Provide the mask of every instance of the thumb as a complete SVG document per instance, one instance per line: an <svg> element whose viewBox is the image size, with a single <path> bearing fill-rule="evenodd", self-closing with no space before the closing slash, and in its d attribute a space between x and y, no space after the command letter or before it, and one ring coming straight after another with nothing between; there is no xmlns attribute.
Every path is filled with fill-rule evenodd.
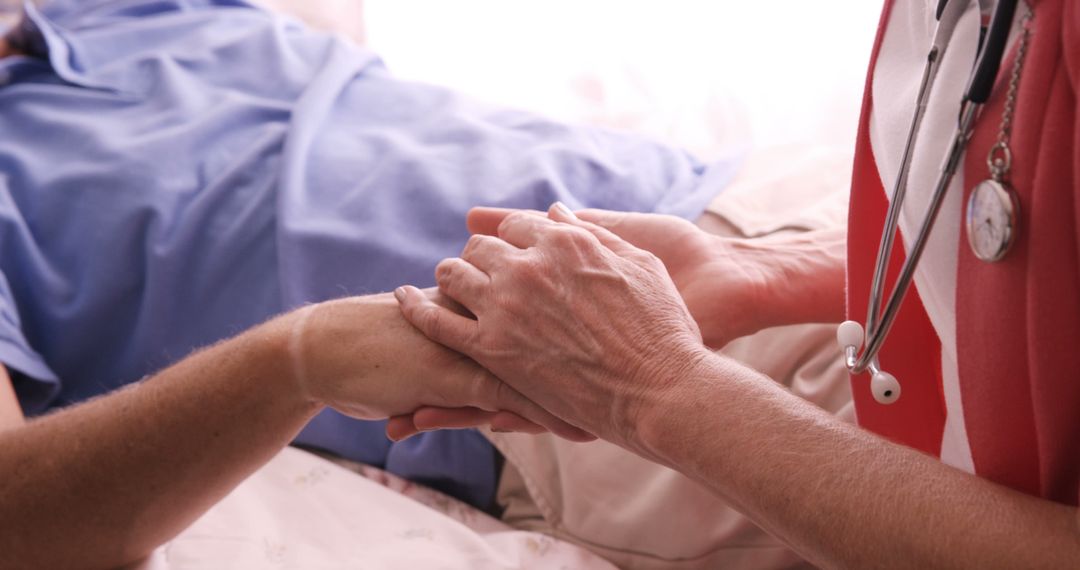
<svg viewBox="0 0 1080 570"><path fill-rule="evenodd" d="M597 225L607 229L622 236L621 227L633 214L627 212L607 210L590 208L574 212L576 216L583 220Z"/></svg>

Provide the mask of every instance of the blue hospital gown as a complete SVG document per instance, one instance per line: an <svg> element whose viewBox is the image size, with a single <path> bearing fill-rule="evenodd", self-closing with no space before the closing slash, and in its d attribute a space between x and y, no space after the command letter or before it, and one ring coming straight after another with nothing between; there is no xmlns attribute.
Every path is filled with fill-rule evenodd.
<svg viewBox="0 0 1080 570"><path fill-rule="evenodd" d="M0 361L16 372L16 389L25 411L37 414L113 390L173 363L197 348L243 331L275 314L313 301L390 290L402 283L431 286L436 262L459 252L467 237L464 215L474 205L544 208L557 199L571 206L665 212L692 218L728 182L732 163L704 167L680 151L634 137L555 123L527 113L481 105L442 88L396 80L371 52L236 0L57 0L28 14L10 36L33 56L0 59ZM432 485L482 507L491 503L497 479L496 452L476 431L432 433L393 445L384 438L382 422L361 422L327 410L313 421L296 440Z"/></svg>

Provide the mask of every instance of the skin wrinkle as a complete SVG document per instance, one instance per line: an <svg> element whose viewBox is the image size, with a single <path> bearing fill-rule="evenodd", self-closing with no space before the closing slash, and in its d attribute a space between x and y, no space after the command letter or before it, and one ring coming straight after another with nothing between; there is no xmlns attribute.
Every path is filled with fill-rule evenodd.
<svg viewBox="0 0 1080 570"><path fill-rule="evenodd" d="M542 426L578 442L591 437L547 413L467 359L427 339L402 318L397 302L387 295L324 302L281 315L234 338L205 348L143 382L0 431L0 529L47 529L51 532L0 532L0 567L120 567L141 558L178 533L295 438L305 424L327 406L359 419L382 419L439 403L500 410L508 426ZM445 308L454 306L429 291Z"/></svg>
<svg viewBox="0 0 1080 570"><path fill-rule="evenodd" d="M722 384L702 389L699 393L742 393L745 386L748 395L738 401L717 400L711 418L738 417L737 429L724 429L722 420L708 439L729 439L711 446L692 420L646 435L670 452L658 456L664 464L681 464L685 473L705 483L815 563L825 567L871 567L899 565L931 568L951 565L958 554L951 542L919 539L919 531L936 523L942 528L984 529L996 520L1007 525L1017 518L1008 500L976 501L970 494L970 481L981 487L991 484L943 467L936 460L909 449L889 445L874 453L866 453L880 440L849 425L837 422L805 403L787 398L785 391L769 386L731 362L709 372L700 371L696 377L727 378ZM893 540L883 543L849 541L849 537L864 536L867 523L896 520ZM958 502L985 512L956 520L956 509L941 509L939 502L959 496ZM988 542L1018 553L1012 532L1002 529L988 538ZM827 511L802 509L803 498L818 496L835 501ZM960 476L943 479L926 473L928 464ZM803 538L793 539L789 527L804 527ZM980 556L968 551L959 557L973 564ZM668 409L687 409L687 401L674 400ZM750 458L751 464L725 461L729 456ZM746 413L745 408L761 410L776 408L772 413ZM987 506L1012 514L985 513ZM806 536L828 537L819 542L807 542ZM1019 495L1011 491L993 486L1000 494ZM763 455L769 455L772 461L757 463ZM776 418L790 424L778 429ZM912 497L935 497L923 503ZM773 474L796 473L792 478ZM916 525L904 525L907 520L920 522ZM815 463L809 472L807 459ZM712 458L701 458L702 450ZM683 435L679 441L671 433ZM853 447L853 440L864 442Z"/></svg>
<svg viewBox="0 0 1080 570"><path fill-rule="evenodd" d="M764 326L780 316L789 323L841 318L843 307L843 231L815 232L797 239L747 240L745 264L763 263L762 274L782 282L768 284L758 302L775 306L765 315L756 304L726 306L712 301L726 298L729 288L755 284L725 280L724 261L696 268L679 266L679 259L694 259L694 254L660 254L670 242L664 231L680 227L648 215L624 215L623 229L665 261L661 265L605 234L594 232L603 245L593 257L553 246L541 238L556 222L584 227L579 220L559 216L552 210L552 221L513 217L534 235L514 230L504 213L488 209L470 215L470 227L498 227L515 246L531 239L542 252L544 267L529 278L555 280L571 293L558 296L524 278L500 278L517 270L509 264L493 269L492 286L499 294L499 306L471 307L480 314L476 346L448 340L541 404L603 438L685 474L704 485L818 566L829 568L926 567L1072 567L1080 557L1077 509L1029 496L944 465L935 458L885 440L830 415L759 374L704 348L687 313L707 327L741 309ZM664 271L717 285L711 298L690 299ZM501 359L485 350L515 341L528 351L516 360ZM579 334L587 334L606 349L580 364ZM588 271L621 274L626 283L593 278ZM528 360L541 354L549 366L536 366ZM536 308L528 321L515 317ZM575 329L567 329L567 320L581 321ZM736 250L728 248L717 259Z"/></svg>

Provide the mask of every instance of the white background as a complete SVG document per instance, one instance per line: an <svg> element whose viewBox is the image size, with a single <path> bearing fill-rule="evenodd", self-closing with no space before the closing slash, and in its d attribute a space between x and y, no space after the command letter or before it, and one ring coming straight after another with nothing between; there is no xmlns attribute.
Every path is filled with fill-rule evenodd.
<svg viewBox="0 0 1080 570"><path fill-rule="evenodd" d="M707 159L740 148L808 144L850 148L853 144L863 84L882 2L871 0L753 0L747 1L705 0L365 0L364 8L368 41L398 76L450 86L488 101L529 109L557 118L637 130L686 147Z"/></svg>

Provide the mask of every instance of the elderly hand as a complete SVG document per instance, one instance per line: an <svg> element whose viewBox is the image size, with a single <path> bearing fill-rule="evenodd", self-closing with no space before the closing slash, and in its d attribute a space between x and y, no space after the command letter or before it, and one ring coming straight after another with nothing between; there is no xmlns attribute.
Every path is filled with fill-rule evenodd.
<svg viewBox="0 0 1080 570"><path fill-rule="evenodd" d="M435 271L440 291L464 306L476 319L460 315L436 304L416 288L406 287L397 291L404 316L429 338L467 355L530 399L571 423L599 437L626 444L632 441L635 418L652 395L710 354L702 342L700 332L664 266L656 256L635 247L601 227L580 220L561 204L552 207L550 219L523 212L511 213L498 224L498 237L473 235L460 258L444 260Z"/></svg>
<svg viewBox="0 0 1080 570"><path fill-rule="evenodd" d="M722 237L706 233L689 221L668 215L607 211L591 209L575 212L579 218L605 228L631 244L655 255L662 261L688 308L701 330L704 342L710 347L719 348L736 338L749 335L774 324L767 309L772 303L768 297L769 285L774 281L776 267L770 251L763 250L758 241ZM496 235L498 226L513 210L497 208L474 208L469 215L469 228L473 233Z"/></svg>
<svg viewBox="0 0 1080 570"><path fill-rule="evenodd" d="M516 431L549 431L572 440L587 441L595 438L556 418L493 376L470 359L426 339L402 318L397 303L389 294L341 299L309 306L281 317L278 324L284 327L294 376L304 396L353 417L364 419L381 419L397 415L407 415L424 406L467 407L485 414L488 420ZM388 424L388 437L399 439L416 431L409 422L399 418ZM416 294L443 310L452 311L451 304L439 298L435 291L424 293L417 290Z"/></svg>

